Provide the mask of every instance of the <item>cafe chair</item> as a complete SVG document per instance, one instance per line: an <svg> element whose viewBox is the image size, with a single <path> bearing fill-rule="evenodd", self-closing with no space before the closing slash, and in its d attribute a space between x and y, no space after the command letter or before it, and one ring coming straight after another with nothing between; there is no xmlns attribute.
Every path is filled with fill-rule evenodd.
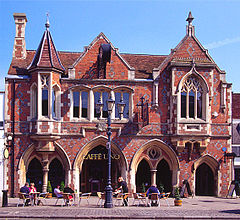
<svg viewBox="0 0 240 220"><path fill-rule="evenodd" d="M99 199L97 205L99 204L100 201L100 207L102 207L105 200L105 193L99 192L97 192L97 195Z"/></svg>
<svg viewBox="0 0 240 220"><path fill-rule="evenodd" d="M132 205L134 205L137 200L138 204L137 206L141 205L140 204L140 203L144 205L145 207L146 203L146 198L145 194L139 193L133 193L133 200L134 198Z"/></svg>
<svg viewBox="0 0 240 220"><path fill-rule="evenodd" d="M124 199L126 201L128 199L129 195L129 193L119 193L115 199L115 205L118 205L116 204L120 205L121 201L124 205Z"/></svg>
<svg viewBox="0 0 240 220"><path fill-rule="evenodd" d="M79 200L79 204L77 205L80 205L81 201L82 200L86 200L89 206L89 199L91 195L91 193L82 193L81 195L80 193Z"/></svg>
<svg viewBox="0 0 240 220"><path fill-rule="evenodd" d="M165 201L169 208L170 206L168 201L168 197L169 197L171 193L169 192L167 193L161 193L160 196L160 200L165 200Z"/></svg>
<svg viewBox="0 0 240 220"><path fill-rule="evenodd" d="M29 198L26 198L25 194L20 192L19 191L18 196L19 200L18 201L17 208L22 201L23 208L24 207L28 199L29 201Z"/></svg>
<svg viewBox="0 0 240 220"><path fill-rule="evenodd" d="M158 207L159 205L160 207L160 202L158 193L152 193L151 195L150 193L149 200L149 206L151 207L153 203L156 203Z"/></svg>
<svg viewBox="0 0 240 220"><path fill-rule="evenodd" d="M63 197L57 197L57 199L55 203L55 207L60 199L61 200L62 200L61 206L63 206L64 202L64 201Z"/></svg>
<svg viewBox="0 0 240 220"><path fill-rule="evenodd" d="M37 198L37 205L46 205L47 204L46 199L48 196L48 192L43 192L45 193L40 193L38 197Z"/></svg>

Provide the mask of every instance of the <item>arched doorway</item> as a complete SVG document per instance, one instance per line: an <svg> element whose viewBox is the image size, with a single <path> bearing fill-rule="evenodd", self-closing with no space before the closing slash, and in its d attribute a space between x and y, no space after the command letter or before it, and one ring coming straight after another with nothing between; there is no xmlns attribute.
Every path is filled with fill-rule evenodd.
<svg viewBox="0 0 240 220"><path fill-rule="evenodd" d="M197 168L196 173L196 187L195 194L199 196L214 196L215 194L214 176L213 172L209 166L205 163L203 163Z"/></svg>
<svg viewBox="0 0 240 220"><path fill-rule="evenodd" d="M26 181L30 183L34 183L36 188L38 192L41 192L42 190L43 174L42 170L42 166L38 159L37 158L33 158L35 159L32 159L28 166L28 168L26 176Z"/></svg>
<svg viewBox="0 0 240 220"><path fill-rule="evenodd" d="M52 189L56 188L56 186L61 184L62 180L64 183L65 177L65 170L64 170L62 165L60 161L56 158L52 160L49 166L48 179L48 181L50 181L52 188Z"/></svg>
<svg viewBox="0 0 240 220"><path fill-rule="evenodd" d="M139 192L146 191L146 189L150 186L151 182L151 178L150 167L149 165L145 159L142 159L137 168L136 179L136 192Z"/></svg>
<svg viewBox="0 0 240 220"><path fill-rule="evenodd" d="M105 146L101 145L99 145L88 152L88 154L84 156L84 162L83 162L80 180L80 189L78 189L82 192L90 192L95 193L99 191L104 191L107 181L107 176L108 156L108 152ZM111 169L111 175L112 185L113 189L117 188L117 176L121 176L118 162L121 156L112 152Z"/></svg>
<svg viewBox="0 0 240 220"><path fill-rule="evenodd" d="M158 163L157 170L157 186L160 187L160 185L163 185L165 193L166 192L171 192L172 190L172 173L170 169L169 165L165 159L163 159Z"/></svg>

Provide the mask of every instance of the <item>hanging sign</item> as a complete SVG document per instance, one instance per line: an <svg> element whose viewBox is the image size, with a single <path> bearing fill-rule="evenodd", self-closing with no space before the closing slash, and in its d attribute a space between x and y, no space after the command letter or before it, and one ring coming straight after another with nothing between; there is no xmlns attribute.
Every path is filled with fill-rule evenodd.
<svg viewBox="0 0 240 220"><path fill-rule="evenodd" d="M3 154L4 154L4 158L7 159L9 158L9 152L7 148L5 148Z"/></svg>
<svg viewBox="0 0 240 220"><path fill-rule="evenodd" d="M97 154L88 154L84 156L84 159L87 160L106 160L108 159L108 155L106 154L99 153ZM116 160L120 159L120 155L118 154L113 154L112 153L111 158Z"/></svg>

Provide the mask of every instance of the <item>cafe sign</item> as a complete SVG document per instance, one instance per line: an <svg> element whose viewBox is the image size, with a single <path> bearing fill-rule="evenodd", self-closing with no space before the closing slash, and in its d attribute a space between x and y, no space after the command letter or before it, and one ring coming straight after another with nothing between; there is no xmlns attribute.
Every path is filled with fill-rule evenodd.
<svg viewBox="0 0 240 220"><path fill-rule="evenodd" d="M94 154L89 154L85 155L83 159L86 160L106 160L108 159L108 155L106 154L98 153L96 154L92 153ZM111 158L115 160L119 160L120 159L120 155L118 154L111 154Z"/></svg>

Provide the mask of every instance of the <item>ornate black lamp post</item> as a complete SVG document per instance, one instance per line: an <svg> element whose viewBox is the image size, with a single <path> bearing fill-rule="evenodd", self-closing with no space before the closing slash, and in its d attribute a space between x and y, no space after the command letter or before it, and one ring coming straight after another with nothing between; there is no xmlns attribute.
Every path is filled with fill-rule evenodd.
<svg viewBox="0 0 240 220"><path fill-rule="evenodd" d="M108 173L107 184L105 190L106 196L104 206L104 208L111 208L113 207L112 196L111 176L111 133L112 135L111 128L111 115L115 102L111 97L107 100L108 114L108 118L107 122L108 126L107 129L108 141L106 147L108 150ZM123 112L124 111L125 104L122 99L121 100L117 105L121 120ZM97 106L101 112L103 108L103 104L100 97L98 103L97 101Z"/></svg>

